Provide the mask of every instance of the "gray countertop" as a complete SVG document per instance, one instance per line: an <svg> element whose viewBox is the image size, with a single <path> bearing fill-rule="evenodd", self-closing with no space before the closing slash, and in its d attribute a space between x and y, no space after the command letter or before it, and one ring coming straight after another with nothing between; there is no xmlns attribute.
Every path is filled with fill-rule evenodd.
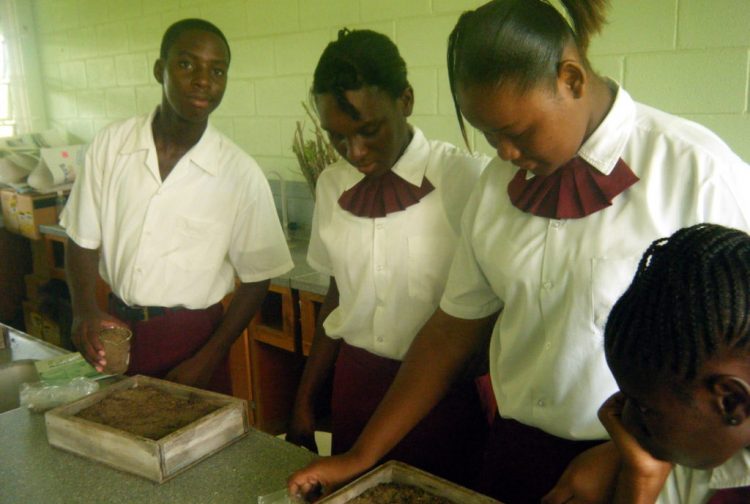
<svg viewBox="0 0 750 504"><path fill-rule="evenodd" d="M320 274L311 268L306 262L307 246L307 240L301 239L296 239L289 242L289 247L295 267L291 271L272 279L272 284L279 286L289 287L293 289L308 291L323 295L327 292L329 280L328 276ZM58 225L40 225L40 232L43 234L49 234L57 236L66 236L63 228Z"/></svg>
<svg viewBox="0 0 750 504"><path fill-rule="evenodd" d="M114 504L125 503L180 503L232 503L255 504L258 497L284 488L287 477L295 470L304 466L316 456L310 452L253 429L243 438L164 483L160 484L113 469L94 461L49 446L46 436L44 416L20 407L0 415L0 503L43 503L47 504L100 503Z"/></svg>
<svg viewBox="0 0 750 504"><path fill-rule="evenodd" d="M293 471L304 466L316 456L310 452L252 428L247 435L161 485L146 479L113 469L95 461L74 455L50 446L47 441L44 415L30 412L27 408L16 408L0 414L0 503L58 503L62 504L81 503L111 504L128 503L235 503L256 504L258 495L264 495L284 488L286 479ZM45 358L65 352L10 327L0 324L4 347L0 357L13 360L32 358Z"/></svg>

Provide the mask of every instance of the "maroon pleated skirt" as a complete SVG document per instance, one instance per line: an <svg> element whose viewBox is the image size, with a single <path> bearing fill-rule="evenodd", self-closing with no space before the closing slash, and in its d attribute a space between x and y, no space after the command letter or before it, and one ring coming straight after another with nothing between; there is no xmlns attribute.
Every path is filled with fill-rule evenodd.
<svg viewBox="0 0 750 504"><path fill-rule="evenodd" d="M605 441L574 441L556 437L536 428L528 426L511 419L506 419L496 416L488 438L478 490L507 504L538 504L541 500L554 486L571 460L581 453Z"/></svg>
<svg viewBox="0 0 750 504"><path fill-rule="evenodd" d="M476 385L472 382L456 384L447 395L381 462L393 459L401 461L473 489L482 461L483 447L489 426L484 415ZM343 453L351 448L387 391L400 366L400 361L380 357L342 342L337 360L333 383L331 420L332 432L332 454Z"/></svg>
<svg viewBox="0 0 750 504"><path fill-rule="evenodd" d="M193 310L185 309L168 311L162 315L143 321L129 322L132 333L130 363L126 374L131 375L140 374L163 379L174 367L196 354L198 350L204 346L222 321L223 309L222 304L218 303L207 308ZM216 368L208 389L222 393L231 394L231 380L229 374L228 360L226 359Z"/></svg>

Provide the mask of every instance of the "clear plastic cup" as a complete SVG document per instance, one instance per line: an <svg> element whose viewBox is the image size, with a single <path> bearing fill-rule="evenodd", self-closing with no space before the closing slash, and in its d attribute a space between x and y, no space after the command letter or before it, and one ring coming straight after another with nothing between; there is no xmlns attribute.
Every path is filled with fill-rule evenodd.
<svg viewBox="0 0 750 504"><path fill-rule="evenodd" d="M105 354L106 365L102 371L107 374L122 374L126 372L128 367L130 355L130 341L133 333L128 329L121 327L103 328L99 334L99 340L104 348Z"/></svg>

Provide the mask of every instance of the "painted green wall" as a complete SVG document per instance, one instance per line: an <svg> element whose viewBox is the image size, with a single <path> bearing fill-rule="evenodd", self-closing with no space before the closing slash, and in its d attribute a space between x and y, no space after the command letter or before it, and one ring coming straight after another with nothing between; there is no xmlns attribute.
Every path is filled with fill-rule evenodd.
<svg viewBox="0 0 750 504"><path fill-rule="evenodd" d="M301 179L290 148L295 121L304 117L300 102L306 99L312 72L320 52L340 27L369 28L386 33L396 41L409 67L417 101L413 122L431 137L461 143L449 93L444 61L446 39L460 12L484 2L472 0L33 0L47 111L52 125L62 127L88 142L96 131L111 121L151 110L160 101L160 89L150 73L164 29L172 22L185 17L203 17L217 24L229 38L233 55L229 85L224 101L212 121L258 160L266 170L279 170L290 178ZM637 100L700 122L717 132L745 159L750 161L750 0L613 0L608 23L602 35L593 40L590 55L596 70L621 82ZM480 137L475 144L488 151Z"/></svg>

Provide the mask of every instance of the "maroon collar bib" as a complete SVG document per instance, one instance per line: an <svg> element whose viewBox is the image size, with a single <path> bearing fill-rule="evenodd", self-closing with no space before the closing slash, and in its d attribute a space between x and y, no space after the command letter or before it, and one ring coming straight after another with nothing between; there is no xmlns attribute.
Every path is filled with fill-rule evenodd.
<svg viewBox="0 0 750 504"><path fill-rule="evenodd" d="M391 171L389 171L378 177L366 177L342 194L338 201L341 208L359 217L373 218L382 217L390 213L401 211L417 203L425 196L435 189L427 178L423 177L421 186L417 186L406 181Z"/></svg>
<svg viewBox="0 0 750 504"><path fill-rule="evenodd" d="M573 219L587 216L611 205L613 199L639 180L624 161L620 158L609 176L604 174L579 157L576 157L548 176L526 179L527 170L519 170L508 185L507 191L513 205L525 212L538 216L556 219Z"/></svg>

